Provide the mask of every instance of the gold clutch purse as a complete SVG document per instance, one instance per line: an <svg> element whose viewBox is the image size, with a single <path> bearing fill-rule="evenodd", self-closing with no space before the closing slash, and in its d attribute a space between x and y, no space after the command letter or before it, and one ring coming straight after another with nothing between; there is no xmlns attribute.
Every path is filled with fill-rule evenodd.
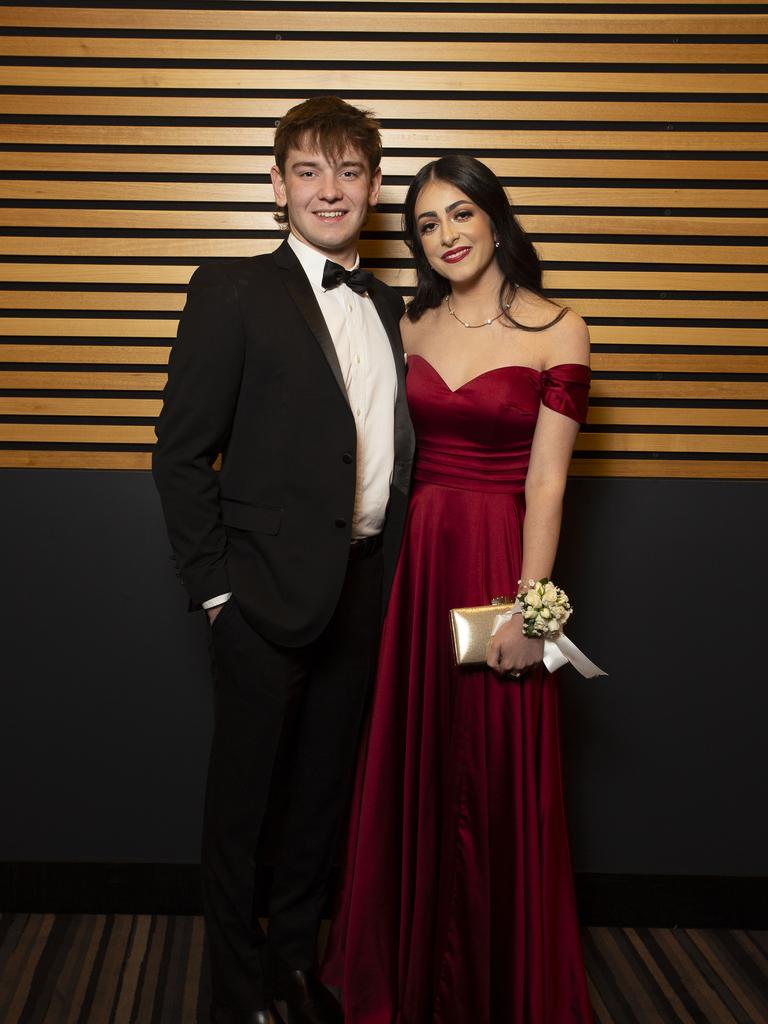
<svg viewBox="0 0 768 1024"><path fill-rule="evenodd" d="M487 647L497 615L510 611L515 607L516 599L504 596L493 599L490 605L450 609L449 613L455 661L458 666L485 663Z"/></svg>

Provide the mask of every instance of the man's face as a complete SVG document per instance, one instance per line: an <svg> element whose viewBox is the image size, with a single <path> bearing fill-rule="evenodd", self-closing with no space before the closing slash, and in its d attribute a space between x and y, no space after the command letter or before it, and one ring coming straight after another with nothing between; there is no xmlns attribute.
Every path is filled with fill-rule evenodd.
<svg viewBox="0 0 768 1024"><path fill-rule="evenodd" d="M276 166L270 170L277 206L287 207L291 231L302 241L337 262L350 265L355 257L359 235L365 222L369 208L378 202L382 174L379 169L371 176L367 160L355 149L347 149L335 161L318 151L291 148L286 156L284 176Z"/></svg>

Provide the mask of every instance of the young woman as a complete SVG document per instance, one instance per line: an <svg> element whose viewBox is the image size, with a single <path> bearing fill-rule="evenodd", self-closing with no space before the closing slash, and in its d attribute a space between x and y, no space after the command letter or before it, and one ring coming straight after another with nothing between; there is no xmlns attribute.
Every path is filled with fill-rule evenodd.
<svg viewBox="0 0 768 1024"><path fill-rule="evenodd" d="M590 375L588 330L579 316L548 301L541 294L541 269L533 246L515 220L499 180L479 160L451 155L424 166L408 189L404 217L406 237L416 260L418 288L401 326L408 359L407 395L418 441L413 490L401 554L384 630L371 718L359 765L342 893L326 960L326 977L342 987L346 1024L584 1024L592 1020L580 949L561 785L557 679L542 666L543 640L524 637L519 614L504 625L488 645L487 666L455 667L449 627L450 608L488 604L494 596L518 594L519 581L550 576L557 548L564 488L575 437L586 412Z"/></svg>

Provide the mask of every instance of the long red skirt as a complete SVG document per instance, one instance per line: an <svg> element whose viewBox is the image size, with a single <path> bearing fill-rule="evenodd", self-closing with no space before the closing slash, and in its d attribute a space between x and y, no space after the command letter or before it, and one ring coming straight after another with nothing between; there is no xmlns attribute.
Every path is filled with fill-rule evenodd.
<svg viewBox="0 0 768 1024"><path fill-rule="evenodd" d="M453 665L448 614L450 607L487 603L490 595L514 594L520 570L523 496L417 483L383 634L372 712L359 760L340 899L326 955L324 978L342 988L346 1024L586 1024L592 1020L579 940L562 791L558 710L558 679L541 668L518 680L504 679L488 670L459 670Z"/></svg>

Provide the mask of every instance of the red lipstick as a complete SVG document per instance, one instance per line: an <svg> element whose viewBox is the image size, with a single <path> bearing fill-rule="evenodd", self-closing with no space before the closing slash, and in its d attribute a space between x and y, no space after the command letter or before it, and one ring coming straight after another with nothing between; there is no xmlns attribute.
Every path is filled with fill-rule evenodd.
<svg viewBox="0 0 768 1024"><path fill-rule="evenodd" d="M469 247L457 247L446 252L442 255L441 259L446 262L451 263L456 263L463 259L472 249Z"/></svg>

